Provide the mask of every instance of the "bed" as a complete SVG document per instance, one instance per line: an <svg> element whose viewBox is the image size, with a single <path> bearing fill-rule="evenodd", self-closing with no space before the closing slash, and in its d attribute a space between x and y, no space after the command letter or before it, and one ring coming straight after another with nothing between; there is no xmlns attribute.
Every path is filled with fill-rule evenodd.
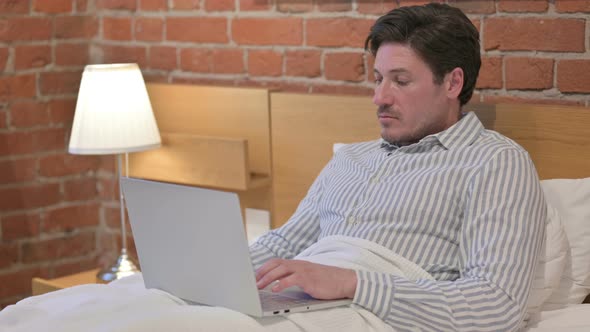
<svg viewBox="0 0 590 332"><path fill-rule="evenodd" d="M293 211L315 177L333 154L335 144L375 139L378 134L374 108L369 97L314 95L275 92L263 89L251 89L159 84L147 84L163 139L163 147L158 150L133 154L129 160L130 176L207 187L238 192L243 207L253 207L270 210L272 227L279 227ZM590 123L590 109L560 106L474 104L468 106L467 111L475 111L487 128L496 130L515 140L529 152L537 168L551 207L546 243L536 275L527 318L527 331L590 331L590 304L581 304L590 291L590 179L590 139L587 128ZM0 330L25 331L41 326L44 330L137 331L169 329L196 331L213 329L208 318L232 317L229 328L243 330L296 330L313 320L295 315L289 326L272 320L262 328L247 317L237 316L222 309L202 312L198 315L186 306L179 305L179 300L157 291L145 291L139 275L107 285L85 285L29 298L0 312ZM358 330L357 321L340 313L331 313L314 319L325 321L327 316L341 323L331 326L337 331ZM376 323L364 329L379 331L389 329ZM371 317L359 317L365 322Z"/></svg>

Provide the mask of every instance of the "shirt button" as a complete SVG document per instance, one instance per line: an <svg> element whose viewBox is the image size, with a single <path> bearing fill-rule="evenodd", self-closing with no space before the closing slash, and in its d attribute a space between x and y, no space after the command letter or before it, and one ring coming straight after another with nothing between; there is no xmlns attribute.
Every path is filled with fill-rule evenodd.
<svg viewBox="0 0 590 332"><path fill-rule="evenodd" d="M351 216L350 215L347 219L347 223L351 225L353 225L357 222L356 221L355 217Z"/></svg>

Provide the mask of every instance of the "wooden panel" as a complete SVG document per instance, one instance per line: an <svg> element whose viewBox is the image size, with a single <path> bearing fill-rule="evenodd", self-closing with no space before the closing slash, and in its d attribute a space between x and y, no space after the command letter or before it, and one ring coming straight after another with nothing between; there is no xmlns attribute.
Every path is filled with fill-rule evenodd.
<svg viewBox="0 0 590 332"><path fill-rule="evenodd" d="M371 102L370 98L335 96L280 93L271 93L272 112L271 117L272 140L273 180L273 192L272 227L277 227L287 220L305 194L315 178L332 156L332 147L335 142L348 143L376 139L380 132L376 119L376 108Z"/></svg>
<svg viewBox="0 0 590 332"><path fill-rule="evenodd" d="M248 156L248 142L244 139L239 139L197 136L188 134L162 133L162 148L129 154L129 176L190 185L197 184L201 186L232 190L245 190L258 185L268 184L271 180L267 177L253 176L249 173Z"/></svg>
<svg viewBox="0 0 590 332"><path fill-rule="evenodd" d="M582 178L590 176L590 109L581 107L538 105L519 105L499 104L494 107L475 111L486 127L493 129L511 138L526 149L534 162L541 179L562 178Z"/></svg>
<svg viewBox="0 0 590 332"><path fill-rule="evenodd" d="M32 281L32 295L34 296L43 294L61 289L62 289L61 285L58 285L48 280L40 278L33 278Z"/></svg>
<svg viewBox="0 0 590 332"><path fill-rule="evenodd" d="M256 186L252 185L251 186L252 189L245 191L238 191L239 199L242 205L243 209L248 208L266 210L271 211L272 193L270 187L271 182L270 178L267 178L263 185Z"/></svg>
<svg viewBox="0 0 590 332"><path fill-rule="evenodd" d="M32 295L38 295L61 289L75 286L85 284L97 283L98 281L96 276L99 271L98 269L94 269L74 274L53 279L49 279L35 278L32 279Z"/></svg>
<svg viewBox="0 0 590 332"><path fill-rule="evenodd" d="M271 93L272 156L273 164L273 228L282 225L292 214L315 178L332 156L332 144L339 142L359 142L378 138L380 133L375 114L376 108L368 97L342 97L279 93ZM466 106L466 110L475 111L487 128L495 130L513 139L528 151L535 164L541 179L558 178L581 178L590 176L590 109L578 107L528 105L496 105L475 104Z"/></svg>
<svg viewBox="0 0 590 332"><path fill-rule="evenodd" d="M271 171L270 158L270 146L269 95L268 90L226 87L214 87L174 84L148 83L147 88L158 125L160 131L187 134L244 139L248 141L248 163L251 171L269 176Z"/></svg>

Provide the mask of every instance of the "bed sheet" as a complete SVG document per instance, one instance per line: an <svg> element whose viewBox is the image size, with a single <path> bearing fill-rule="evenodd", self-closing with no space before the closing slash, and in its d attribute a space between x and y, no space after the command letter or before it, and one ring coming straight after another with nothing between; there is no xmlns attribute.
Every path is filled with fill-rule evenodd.
<svg viewBox="0 0 590 332"><path fill-rule="evenodd" d="M277 316L255 319L247 315L226 308L194 305L188 305L183 301L165 292L154 289L145 289L142 277L140 273L106 285L82 285L24 299L15 305L9 306L0 312L0 331L23 332L37 331L52 332L77 332L81 331L94 332L147 332L154 331L202 332L219 331L286 332L316 331L351 332L363 331L374 332L392 332L392 329L371 313L359 307L346 306L304 313L295 313L285 316Z"/></svg>
<svg viewBox="0 0 590 332"><path fill-rule="evenodd" d="M553 332L557 331L562 332L586 332L590 331L590 304L579 304L577 305L572 305L562 309L547 311L543 311L531 318L531 319L525 330L527 332Z"/></svg>
<svg viewBox="0 0 590 332"><path fill-rule="evenodd" d="M393 331L376 317L363 310L359 311L349 307L344 307L321 311L290 315L290 321L279 317L258 320L231 310L222 308L185 305L183 301L167 293L156 290L145 290L141 274L115 282L110 285L84 285L25 299L18 304L5 308L0 314L0 331L57 331L61 332L80 331L111 331L124 332L173 330L178 331L225 331L229 330L250 331L279 331L283 332L298 331L335 331L339 332L356 331ZM530 322L524 330L526 332L585 332L590 331L590 304L580 304L561 309L543 312L531 318ZM219 321L225 322L220 326Z"/></svg>

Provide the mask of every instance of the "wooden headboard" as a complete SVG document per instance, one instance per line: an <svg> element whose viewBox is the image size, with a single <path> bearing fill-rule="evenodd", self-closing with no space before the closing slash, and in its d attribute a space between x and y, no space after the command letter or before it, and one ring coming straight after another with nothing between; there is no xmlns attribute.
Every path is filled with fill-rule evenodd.
<svg viewBox="0 0 590 332"><path fill-rule="evenodd" d="M217 189L238 192L243 207L270 209L271 168L269 90L256 88L216 87L194 85L149 83L147 88L154 113L162 139L162 148L130 154L129 163L129 176Z"/></svg>
<svg viewBox="0 0 590 332"><path fill-rule="evenodd" d="M151 83L147 85L157 122L162 135L163 145L161 149L130 154L130 176L208 187L238 192L242 206L271 210L271 226L275 228L283 224L291 215L315 178L331 157L333 143L347 143L378 139L380 131L377 124L374 106L370 97L316 95L273 92L263 89L226 88L188 85ZM590 108L563 106L473 104L466 107L467 111L475 111L487 128L495 130L515 140L529 152L537 168L541 179L590 177Z"/></svg>
<svg viewBox="0 0 590 332"><path fill-rule="evenodd" d="M377 139L380 133L376 119L376 108L369 97L352 97L280 93L271 93L271 125L273 180L273 207L272 212L273 228L282 225L291 215L315 178L332 156L332 147L334 143L346 143ZM558 178L581 178L590 176L590 109L579 107L527 105L492 105L477 104L467 106L466 110L475 111L486 128L495 130L511 138L524 147L532 157L541 179Z"/></svg>

